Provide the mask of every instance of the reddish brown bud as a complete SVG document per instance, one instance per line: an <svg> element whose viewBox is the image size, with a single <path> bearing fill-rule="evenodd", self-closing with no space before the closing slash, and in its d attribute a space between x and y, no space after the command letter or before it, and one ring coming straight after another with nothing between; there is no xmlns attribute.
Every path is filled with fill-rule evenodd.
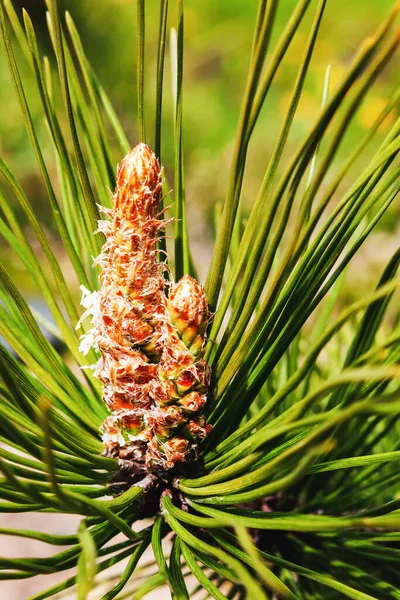
<svg viewBox="0 0 400 600"><path fill-rule="evenodd" d="M204 290L190 275L185 275L175 284L171 286L168 307L172 322L175 326L182 340L195 356L201 353L204 343L204 335L210 319L210 314L208 308Z"/></svg>
<svg viewBox="0 0 400 600"><path fill-rule="evenodd" d="M185 395L179 400L179 404L184 412L191 414L199 412L205 404L207 399L205 395L194 391Z"/></svg>
<svg viewBox="0 0 400 600"><path fill-rule="evenodd" d="M207 363L202 359L201 359L180 373L176 381L177 391L182 394L193 388L197 391L206 392L209 386L210 378L210 369Z"/></svg>
<svg viewBox="0 0 400 600"><path fill-rule="evenodd" d="M101 290L91 293L84 289L83 304L87 310L81 320L91 313L93 329L84 337L80 348L84 353L92 346L101 353L100 359L96 367L96 375L103 384L103 398L111 413L102 426L106 454L119 457L120 469L132 469L137 474L153 470L166 470L196 454L199 438L204 438L209 428L200 414L205 403L210 377L209 366L200 358L204 350L206 330L210 317L203 288L189 274L171 286L169 301L165 293L164 264L158 260L157 241L165 222L158 219L162 185L161 168L153 152L144 144L140 144L123 159L118 170L113 209L104 210L110 220L99 221L99 229L107 236L102 252L95 262L101 266Z"/></svg>
<svg viewBox="0 0 400 600"><path fill-rule="evenodd" d="M148 423L157 437L164 440L168 439L171 435L172 431L184 423L184 419L183 414L180 408L176 406L169 406L163 409L158 409L149 413L148 419Z"/></svg>
<svg viewBox="0 0 400 600"><path fill-rule="evenodd" d="M174 403L179 399L179 395L173 382L154 379L150 385L150 394L153 399L162 407Z"/></svg>
<svg viewBox="0 0 400 600"><path fill-rule="evenodd" d="M140 143L127 154L119 166L117 177L117 183L114 198L116 216L124 220L137 220L143 222L147 219L157 216L159 209L159 205L161 190L161 169L156 157L147 145Z"/></svg>
<svg viewBox="0 0 400 600"><path fill-rule="evenodd" d="M187 422L186 428L190 436L194 438L205 438L211 430L212 426L206 424L205 418L201 416L199 417L195 417Z"/></svg>

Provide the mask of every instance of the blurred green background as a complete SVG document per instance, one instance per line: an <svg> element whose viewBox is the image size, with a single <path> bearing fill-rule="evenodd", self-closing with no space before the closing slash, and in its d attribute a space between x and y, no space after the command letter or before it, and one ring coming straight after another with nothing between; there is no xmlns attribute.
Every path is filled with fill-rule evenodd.
<svg viewBox="0 0 400 600"><path fill-rule="evenodd" d="M245 85L257 5L257 0L185 0L184 106L184 138L186 187L192 248L203 278L211 248L214 204L224 202L232 148ZM60 9L71 13L82 37L87 54L116 109L132 146L137 143L135 62L136 46L136 2L132 0L59 0ZM284 158L290 156L304 137L320 108L324 76L327 66L331 64L331 88L335 85L362 40L376 29L393 4L391 0L328 0L324 18L311 67ZM312 2L305 18L276 77L250 144L247 172L243 189L244 212L248 211L255 198L286 109L317 2ZM50 234L53 230L53 221L32 150L29 144L3 54L0 58L0 112L0 148L2 157L16 173ZM399 63L396 57L375 84L351 126L339 155L338 161L349 153L358 139L366 132L395 89ZM159 3L152 0L146 3L146 114L149 145L153 142L155 100L154 95ZM384 219L377 235L384 238L377 243L371 242L361 251L362 269L356 269L355 275L369 281L396 242L397 213L394 207ZM33 115L54 181L56 176L53 154L34 84L21 55L17 52ZM169 58L167 53L165 85L163 146L162 155L169 181L173 162L173 112ZM31 16L39 37L42 52L54 60L46 28L44 0L13 0L19 15L23 5ZM277 16L273 44L293 10L297 0L281 0ZM360 167L390 128L396 116L393 112L382 125L376 140L361 158ZM172 1L169 13L169 28L176 23L176 8ZM29 286L16 262L10 266L23 280L20 285ZM113 145L115 164L121 159L116 143ZM342 189L354 179L354 170Z"/></svg>

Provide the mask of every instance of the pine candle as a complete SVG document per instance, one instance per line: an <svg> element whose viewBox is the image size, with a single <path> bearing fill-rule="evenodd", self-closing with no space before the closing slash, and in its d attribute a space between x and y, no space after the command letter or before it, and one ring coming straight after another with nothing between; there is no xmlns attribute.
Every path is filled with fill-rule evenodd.
<svg viewBox="0 0 400 600"><path fill-rule="evenodd" d="M101 290L91 293L83 287L82 305L87 309L80 321L91 314L93 328L81 338L80 350L85 353L93 346L101 355L95 369L95 375L103 384L103 397L110 413L102 425L105 455L119 458L121 469L128 470L134 475L167 471L176 464L196 458L198 442L207 435L211 427L206 425L202 410L206 402L211 370L203 358L207 327L210 317L204 290L189 274L176 283L169 284L169 298L166 294L165 263L158 259L157 241L165 223L159 216L162 187L161 169L155 154L142 142L125 157L118 169L113 209L104 211L109 218L99 222L99 230L107 236L102 252L95 262L101 266Z"/></svg>

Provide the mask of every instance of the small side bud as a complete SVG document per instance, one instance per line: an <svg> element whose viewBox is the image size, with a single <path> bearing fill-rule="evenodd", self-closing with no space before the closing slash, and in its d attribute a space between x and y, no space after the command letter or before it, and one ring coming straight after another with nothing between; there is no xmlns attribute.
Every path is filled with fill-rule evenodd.
<svg viewBox="0 0 400 600"><path fill-rule="evenodd" d="M175 284L171 286L170 294L168 304L168 308L171 320L183 342L195 356L201 355L204 346L205 334L210 318L210 313L208 309L205 293L201 285L197 283L195 279L189 275L185 275Z"/></svg>

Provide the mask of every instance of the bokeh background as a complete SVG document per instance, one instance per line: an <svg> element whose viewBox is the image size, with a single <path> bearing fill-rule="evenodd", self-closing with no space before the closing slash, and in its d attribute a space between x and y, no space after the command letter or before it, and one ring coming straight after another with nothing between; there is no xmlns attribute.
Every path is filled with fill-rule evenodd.
<svg viewBox="0 0 400 600"><path fill-rule="evenodd" d="M212 246L214 206L225 198L232 149L245 84L257 6L257 0L185 0L184 113L184 143L186 190L192 251L203 280ZM136 48L136 4L134 0L59 0L60 8L71 13L82 37L87 55L114 105L132 145L137 143L135 60ZM305 135L320 109L324 77L327 66L331 64L331 88L335 85L362 40L373 32L393 4L392 0L329 0L311 67L283 161L292 154ZM29 143L4 57L0 53L0 155L17 175L51 238L71 287L78 293L78 285L58 242L51 213L32 149ZM243 188L243 209L245 215L253 203L287 107L316 2L313 2L277 76L257 125L248 155L248 169ZM399 205L390 209L377 230L358 254L346 283L344 300L350 300L375 284L383 265L399 241ZM399 59L394 59L376 83L352 124L337 159L337 164L350 152L357 140L366 133L398 85ZM145 102L149 145L153 139L155 99L154 95L159 3L155 0L146 2L146 87ZM31 109L56 190L57 178L53 152L33 80L21 54L17 52ZM171 179L173 160L173 109L169 59L167 54L165 77L164 122L162 155L167 177ZM41 49L55 64L46 27L44 0L13 0L19 15L23 6L28 11L38 34ZM20 263L12 256L4 242L0 242L0 251L10 273L32 303L35 299L35 282L30 280ZM37 590L52 583L50 577L36 582L0 582L0 597L6 600L22 600ZM38 554L40 546L10 539L1 552L10 556ZM361 168L388 131L398 115L394 111L381 126L376 140L364 154L357 166ZM296 0L282 0L278 11L273 43L295 6ZM40 516L13 516L13 527L40 528L44 518ZM56 518L51 526L57 534L67 532L72 520ZM169 26L176 23L175 5L170 7ZM116 165L121 158L116 144L111 140ZM355 177L357 167L343 184L342 191ZM10 525L11 518L3 518L2 526Z"/></svg>
<svg viewBox="0 0 400 600"><path fill-rule="evenodd" d="M200 273L204 278L212 236L214 205L224 201L234 138L245 84L257 5L257 0L186 0L185 5L184 113L184 137L186 192L190 215L189 224L193 254L198 254ZM87 54L116 109L133 147L137 142L135 61L136 47L136 4L134 0L59 0L60 9L71 13L82 37ZM393 0L335 0L328 2L310 70L283 161L293 153L313 122L320 107L326 67L331 65L331 89L339 79L350 59L363 39L374 31L393 4ZM245 214L253 203L287 107L313 13L314 2L308 12L271 89L250 145L242 198ZM49 231L53 231L53 220L34 155L28 140L5 61L0 55L0 149L3 159L14 170ZM350 128L337 159L338 165L371 125L398 84L396 73L400 62L395 58L377 81ZM146 2L146 108L148 143L152 144L154 125L156 45L158 33L158 1ZM20 56L20 64L31 108L46 158L56 186L57 182L53 153L42 114L38 95L24 59ZM173 110L168 49L165 76L163 145L162 155L167 177L172 180L170 168L173 163ZM50 57L54 69L54 59L46 27L44 0L13 0L20 15L22 7L26 8L34 23L43 53ZM296 0L280 1L273 44L293 10ZM382 125L376 140L361 158L358 168L366 161L395 120L397 114L393 112ZM383 219L380 231L394 234L397 226L396 208L392 208ZM173 1L169 13L171 27L177 20ZM35 285L21 273L21 284L27 287ZM342 191L353 180L357 167L342 186ZM115 165L122 158L115 145ZM10 266L18 277L19 264ZM199 252L198 244L204 245L204 252ZM372 252L372 264L376 262Z"/></svg>

